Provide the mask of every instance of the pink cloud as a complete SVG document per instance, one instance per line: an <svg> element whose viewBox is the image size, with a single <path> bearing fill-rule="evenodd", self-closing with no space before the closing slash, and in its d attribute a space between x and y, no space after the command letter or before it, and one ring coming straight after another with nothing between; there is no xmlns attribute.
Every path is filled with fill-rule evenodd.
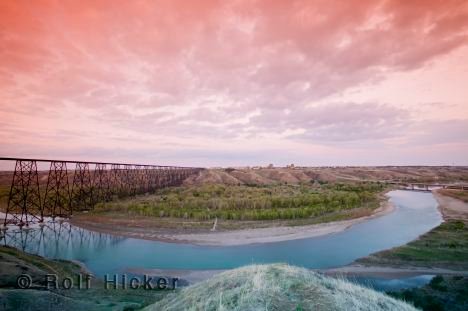
<svg viewBox="0 0 468 311"><path fill-rule="evenodd" d="M338 100L329 99L356 88L365 93L372 84L385 84L390 75L424 69L468 45L468 4L464 1L268 1L116 1L111 4L107 1L62 2L58 1L5 1L0 4L0 116L3 142L9 155L36 154L42 156L62 152L56 143L67 132L66 154L78 153L79 149L113 150L120 147L122 140L132 141L132 148L141 150L139 157L152 150L169 150L166 155L173 154L173 150L206 148L216 159L227 140L244 147L246 156L254 150L241 140L257 139L265 150L275 149L273 137L295 144L300 143L302 152L307 153L314 145L335 146L339 155L340 144L358 141L371 151L376 141L390 144L399 141L411 141L419 125L414 107L401 104L399 94L390 99L357 102L346 98ZM442 133L453 133L451 122L444 120L430 120L425 139L429 148L439 142ZM447 73L456 72L459 64L468 62L467 55L453 62ZM459 123L468 120L468 104L459 108ZM441 105L430 109L441 110L454 106L452 102L438 99ZM461 151L468 151L468 140L460 138ZM167 147L170 140L177 147ZM123 153L135 156L126 149ZM103 158L110 154L101 151ZM185 151L187 161L192 161ZM381 148L393 148L392 144Z"/></svg>

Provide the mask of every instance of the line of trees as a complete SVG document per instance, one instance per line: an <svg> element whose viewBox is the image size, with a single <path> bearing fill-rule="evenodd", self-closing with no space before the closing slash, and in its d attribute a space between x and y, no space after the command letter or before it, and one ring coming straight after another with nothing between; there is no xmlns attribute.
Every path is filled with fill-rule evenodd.
<svg viewBox="0 0 468 311"><path fill-rule="evenodd" d="M206 220L217 218L231 220L260 220L291 219L315 217L329 213L363 207L374 208L378 206L378 193L384 189L383 184L373 183L364 184L328 184L319 186L313 185L235 186L211 185L196 187L185 187L163 190L148 198L143 198L120 202L100 204L96 210L126 212L130 214L134 214L155 217L167 217Z"/></svg>

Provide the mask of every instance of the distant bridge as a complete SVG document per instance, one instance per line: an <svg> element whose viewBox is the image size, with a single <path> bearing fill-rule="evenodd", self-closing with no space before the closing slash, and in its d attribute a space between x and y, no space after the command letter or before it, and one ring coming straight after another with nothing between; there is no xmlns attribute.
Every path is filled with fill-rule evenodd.
<svg viewBox="0 0 468 311"><path fill-rule="evenodd" d="M203 168L188 167L99 162L12 158L0 157L0 161L16 161L15 169L11 179L11 183L3 226L10 224L21 226L28 225L32 222L43 222L45 217L70 217L74 211L90 210L96 203L109 201L116 197L124 197L151 192L163 188L180 185L188 176L198 173ZM38 164L43 162L50 167L45 171L38 170Z"/></svg>
<svg viewBox="0 0 468 311"><path fill-rule="evenodd" d="M439 188L457 190L463 190L468 191L468 183L447 183L437 182L433 183L429 182L413 182L401 180L388 180L366 179L362 179L344 178L341 180L351 181L349 182L377 183L393 185L400 186L402 190L431 192L433 188Z"/></svg>
<svg viewBox="0 0 468 311"><path fill-rule="evenodd" d="M421 191L431 191L430 187L431 188L441 188L445 189L462 190L468 190L468 185L464 184L459 184L437 183L427 183L415 182L393 181L379 181L383 183L396 185L405 187L406 190Z"/></svg>

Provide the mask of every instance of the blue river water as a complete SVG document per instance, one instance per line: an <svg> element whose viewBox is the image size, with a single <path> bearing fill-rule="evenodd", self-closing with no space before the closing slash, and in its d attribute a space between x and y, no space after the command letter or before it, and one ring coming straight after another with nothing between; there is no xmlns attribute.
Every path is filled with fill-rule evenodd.
<svg viewBox="0 0 468 311"><path fill-rule="evenodd" d="M308 268L328 268L346 265L357 259L378 251L405 244L440 224L442 220L436 201L431 193L396 190L389 193L390 200L396 207L395 212L355 225L344 231L319 237L281 242L240 246L214 247L160 242L121 237L93 232L72 226L67 223L49 223L39 229L19 230L8 230L3 238L2 243L14 246L28 252L52 258L77 260L84 263L98 277L106 274L121 273L130 269L227 269L253 263L268 263L281 262Z"/></svg>

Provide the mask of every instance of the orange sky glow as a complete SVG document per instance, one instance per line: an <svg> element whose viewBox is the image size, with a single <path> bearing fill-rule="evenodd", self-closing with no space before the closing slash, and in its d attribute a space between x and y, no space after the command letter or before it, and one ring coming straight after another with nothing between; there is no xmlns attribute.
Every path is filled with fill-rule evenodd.
<svg viewBox="0 0 468 311"><path fill-rule="evenodd" d="M468 165L468 1L423 1L176 1L16 1L0 0L0 156L29 157L199 166L284 165L292 162L298 165Z"/></svg>

